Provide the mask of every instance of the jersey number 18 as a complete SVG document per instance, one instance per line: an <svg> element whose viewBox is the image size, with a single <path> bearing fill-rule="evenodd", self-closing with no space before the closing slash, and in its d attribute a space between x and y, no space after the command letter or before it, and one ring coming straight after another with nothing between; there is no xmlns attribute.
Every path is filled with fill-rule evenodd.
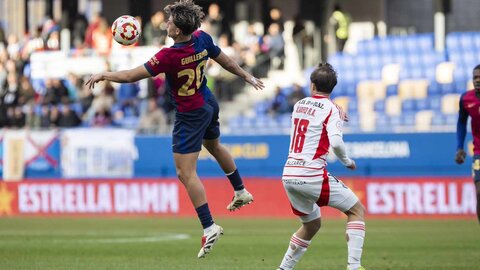
<svg viewBox="0 0 480 270"><path fill-rule="evenodd" d="M290 152L298 153L302 152L305 141L305 135L308 129L309 121L310 120L304 119L295 118L294 121L294 131L292 140L291 145Z"/></svg>

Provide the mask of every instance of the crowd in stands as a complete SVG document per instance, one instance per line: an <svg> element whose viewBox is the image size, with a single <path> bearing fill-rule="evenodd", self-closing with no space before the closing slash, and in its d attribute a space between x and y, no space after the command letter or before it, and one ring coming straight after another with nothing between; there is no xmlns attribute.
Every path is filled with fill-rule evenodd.
<svg viewBox="0 0 480 270"><path fill-rule="evenodd" d="M171 122L173 109L169 103L168 91L165 81L161 76L132 84L118 84L104 83L92 91L83 85L86 77L73 73L63 78L32 79L30 61L31 55L36 52L60 50L60 34L62 27L52 19L46 19L44 23L21 38L11 34L6 37L3 28L0 32L0 127L17 128L40 128L90 126L96 127L113 126L122 126L138 128L146 132L165 132ZM251 24L246 34L240 41L235 41L229 26L225 20L218 5L214 3L209 7L202 30L208 31L224 52L256 76L264 77L271 68L282 68L284 55L283 22L279 9L273 9L271 23L267 25L265 36ZM110 53L121 46L112 41L109 22L100 14L95 14L89 20L80 13L73 19L69 28L71 32L70 56L93 55L107 58ZM220 101L231 101L236 94L243 89L244 82L221 68L212 60L207 72L209 86ZM141 38L135 46L168 46L165 14L159 10L144 24Z"/></svg>

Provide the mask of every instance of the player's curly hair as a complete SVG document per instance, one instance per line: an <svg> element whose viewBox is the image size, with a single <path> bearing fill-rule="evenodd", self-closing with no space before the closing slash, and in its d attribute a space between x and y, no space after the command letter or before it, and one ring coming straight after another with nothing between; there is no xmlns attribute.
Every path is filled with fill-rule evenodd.
<svg viewBox="0 0 480 270"><path fill-rule="evenodd" d="M201 7L197 5L191 0L179 0L173 4L167 5L164 10L168 16L172 16L174 25L181 30L184 35L189 35L199 28L203 19L204 19L205 15Z"/></svg>
<svg viewBox="0 0 480 270"><path fill-rule="evenodd" d="M320 63L311 74L310 81L315 85L317 92L322 92L331 93L336 85L337 83L337 74L333 67L328 63Z"/></svg>

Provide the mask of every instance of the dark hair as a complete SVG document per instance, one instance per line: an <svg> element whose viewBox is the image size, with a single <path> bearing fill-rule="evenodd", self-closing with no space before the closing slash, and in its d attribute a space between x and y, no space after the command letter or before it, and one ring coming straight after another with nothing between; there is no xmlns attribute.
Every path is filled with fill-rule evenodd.
<svg viewBox="0 0 480 270"><path fill-rule="evenodd" d="M480 70L480 64L476 66L475 66L473 70Z"/></svg>
<svg viewBox="0 0 480 270"><path fill-rule="evenodd" d="M334 87L336 86L337 82L337 73L329 63L320 63L311 74L310 79L311 82L315 85L317 93L318 92L322 92L331 93Z"/></svg>
<svg viewBox="0 0 480 270"><path fill-rule="evenodd" d="M189 35L199 28L203 19L205 15L201 7L192 2L194 0L180 0L171 5L167 5L164 10L168 16L172 16L174 25L181 30L183 35Z"/></svg>

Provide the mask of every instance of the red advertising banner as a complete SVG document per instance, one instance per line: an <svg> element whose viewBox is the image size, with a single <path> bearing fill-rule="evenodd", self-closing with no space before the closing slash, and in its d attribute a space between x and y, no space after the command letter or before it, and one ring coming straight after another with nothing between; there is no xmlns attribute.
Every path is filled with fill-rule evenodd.
<svg viewBox="0 0 480 270"><path fill-rule="evenodd" d="M179 181L175 179L126 179L124 180L42 180L15 182L0 182L0 216L33 215L144 215L192 216L197 215L185 190ZM473 181L469 178L404 178L400 179L384 178L344 178L344 183L353 190L364 204L370 217L419 217L474 218L476 210L476 193ZM203 180L210 207L215 217L294 217L280 179L268 178L247 178L245 183L250 192L255 196L255 203L233 213L229 212L226 208L234 193L227 179L220 178ZM322 217L343 217L342 213L330 207L322 207Z"/></svg>

